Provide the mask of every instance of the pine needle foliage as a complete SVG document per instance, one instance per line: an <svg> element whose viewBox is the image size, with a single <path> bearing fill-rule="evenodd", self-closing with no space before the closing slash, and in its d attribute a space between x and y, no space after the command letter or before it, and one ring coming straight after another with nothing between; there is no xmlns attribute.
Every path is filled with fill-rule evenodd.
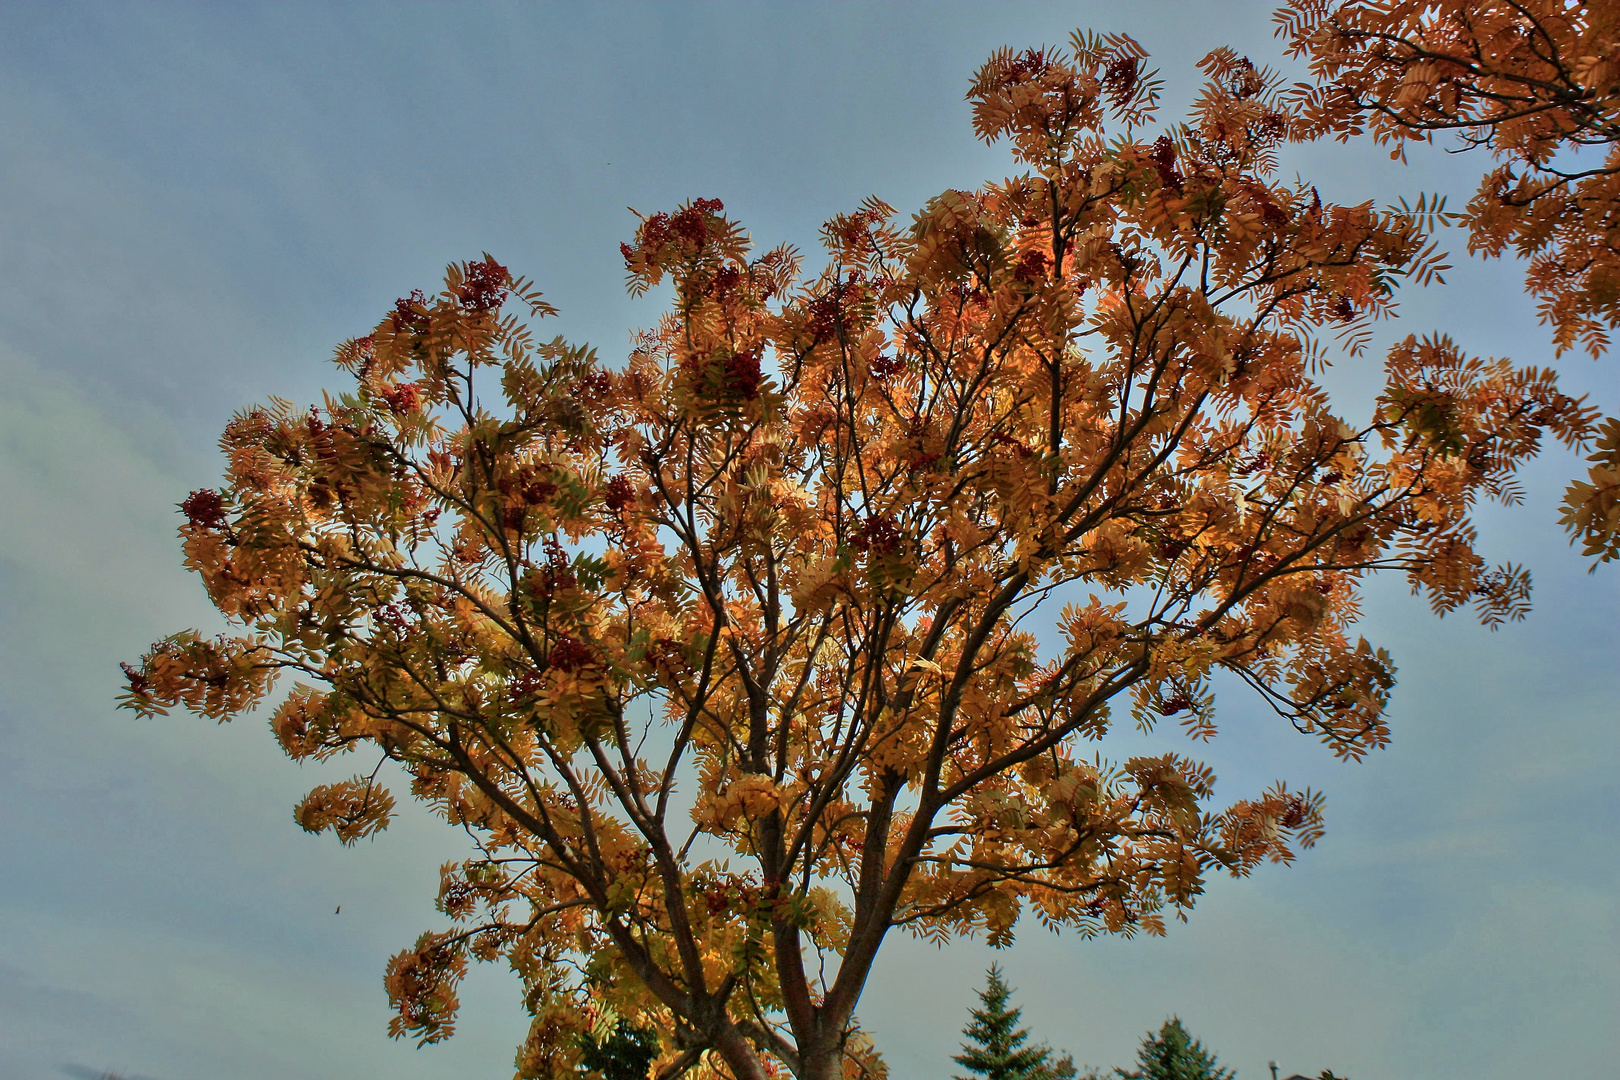
<svg viewBox="0 0 1620 1080"><path fill-rule="evenodd" d="M606 1080L647 1080L650 1066L659 1053L659 1042L655 1032L648 1028L638 1027L619 1019L609 1031L599 1036L593 1032L587 1032L580 1037L580 1064L589 1075Z"/></svg>
<svg viewBox="0 0 1620 1080"><path fill-rule="evenodd" d="M1002 976L998 965L988 969L985 988L978 993L982 1006L971 1011L971 1021L962 1031L970 1042L952 1060L983 1080L1073 1080L1076 1073L1071 1057L1066 1054L1059 1056L1045 1043L1028 1043L1029 1031L1019 1026L1022 1010L1010 1004L1012 991ZM958 1076L955 1080L974 1080Z"/></svg>
<svg viewBox="0 0 1620 1080"><path fill-rule="evenodd" d="M1138 1053L1139 1070L1132 1072L1120 1071L1119 1075L1127 1080L1235 1080L1235 1072L1220 1066L1213 1052L1205 1050L1198 1040L1192 1039L1177 1017L1170 1017L1156 1035L1150 1031L1144 1039Z"/></svg>

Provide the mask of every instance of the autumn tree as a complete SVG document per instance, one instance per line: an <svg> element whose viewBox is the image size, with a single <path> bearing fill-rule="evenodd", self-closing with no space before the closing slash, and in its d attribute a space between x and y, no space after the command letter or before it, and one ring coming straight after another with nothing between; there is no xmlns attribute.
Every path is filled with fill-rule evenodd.
<svg viewBox="0 0 1620 1080"><path fill-rule="evenodd" d="M1526 288L1536 297L1558 353L1580 347L1595 357L1607 350L1620 319L1620 3L1615 0L1442 0L1291 0L1276 16L1292 55L1308 58L1315 85L1295 91L1302 121L1294 131L1302 139L1331 134L1342 140L1365 133L1403 159L1408 144L1451 135L1459 149L1484 151L1495 161L1458 220L1469 229L1469 250L1490 258L1511 254L1527 261ZM1562 521L1589 554L1605 561L1620 558L1620 418L1607 421L1586 479L1570 485Z"/></svg>
<svg viewBox="0 0 1620 1080"><path fill-rule="evenodd" d="M971 1010L971 1020L962 1032L968 1041L952 1059L975 1077L984 1080L1074 1080L1076 1071L1070 1055L1056 1056L1047 1043L1029 1043L1028 1030L1020 1027L1021 1009L1011 1005L1011 989L1002 976L998 966L994 965L987 971L985 988L978 992L981 1007Z"/></svg>
<svg viewBox="0 0 1620 1080"><path fill-rule="evenodd" d="M1121 721L1214 737L1217 679L1350 760L1386 744L1393 663L1354 631L1366 578L1400 573L1441 613L1472 605L1492 625L1523 613L1528 576L1478 556L1470 514L1480 498L1512 498L1514 470L1549 436L1578 445L1594 420L1548 373L1465 356L1446 338L1406 338L1388 352L1375 408L1360 419L1339 412L1312 373L1335 358L1364 366L1369 323L1392 314L1397 283L1429 278L1441 257L1413 214L1332 203L1274 174L1276 150L1298 121L1275 80L1224 49L1202 61L1206 84L1186 123L1155 130L1156 83L1130 38L1076 35L1069 51L998 51L970 84L976 134L1011 146L1016 175L971 191L946 190L906 222L877 199L826 224L827 263L809 276L785 247L758 253L716 199L645 217L623 253L633 293L667 287L671 306L621 364L533 327L554 313L531 284L489 258L450 267L442 292L403 297L369 333L336 350L345 385L313 409L278 400L237 414L224 431L225 484L184 500L183 550L233 632L172 635L128 669L127 705L145 716L178 706L222 721L257 708L283 673L294 679L270 721L285 752L300 761L370 750L359 776L312 790L295 817L350 844L383 828L394 806L379 766L398 762L413 796L478 839L476 857L444 868L438 904L456 927L426 934L387 966L395 1035L448 1036L467 962L503 958L519 975L534 1024L517 1060L521 1077L562 1076L576 1069L590 1001L657 1035L659 1077L696 1069L740 1080L882 1076L882 1061L856 1021L863 987L890 932L1009 942L1022 915L1085 935L1161 933L1201 895L1207 875L1291 860L1323 831L1321 796L1282 784L1216 807L1211 769L1178 752L1107 761L1098 746Z"/></svg>

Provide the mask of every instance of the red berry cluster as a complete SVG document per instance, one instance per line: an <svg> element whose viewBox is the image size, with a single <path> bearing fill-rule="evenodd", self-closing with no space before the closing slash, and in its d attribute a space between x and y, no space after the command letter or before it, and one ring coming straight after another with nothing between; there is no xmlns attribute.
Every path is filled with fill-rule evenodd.
<svg viewBox="0 0 1620 1080"><path fill-rule="evenodd" d="M411 609L398 601L378 606L373 613L373 621L379 627L388 629L397 635L403 636L408 628L412 614Z"/></svg>
<svg viewBox="0 0 1620 1080"><path fill-rule="evenodd" d="M879 354L869 362L868 369L873 377L881 381L892 377L905 369L906 363L904 357L899 355L891 356L884 354Z"/></svg>
<svg viewBox="0 0 1620 1080"><path fill-rule="evenodd" d="M401 383L387 389L380 395L391 412L398 415L416 411L420 406L420 388L414 383Z"/></svg>
<svg viewBox="0 0 1620 1080"><path fill-rule="evenodd" d="M1184 693L1179 693L1163 701L1160 706L1160 714L1166 716L1173 716L1193 708L1194 704L1188 695Z"/></svg>
<svg viewBox="0 0 1620 1080"><path fill-rule="evenodd" d="M127 681L131 693L138 696L146 694L150 689L150 681L142 671L133 667L128 662L120 662L120 667Z"/></svg>
<svg viewBox="0 0 1620 1080"><path fill-rule="evenodd" d="M1189 548L1188 541L1172 536L1162 540L1158 546L1157 551L1160 558L1167 560L1174 560Z"/></svg>
<svg viewBox="0 0 1620 1080"><path fill-rule="evenodd" d="M1102 82L1105 94L1117 105L1122 105L1130 99L1139 82L1140 60L1136 57L1118 57L1106 66Z"/></svg>
<svg viewBox="0 0 1620 1080"><path fill-rule="evenodd" d="M829 231L847 248L858 250L874 246L870 231L871 227L882 220L882 216L878 211L871 209L863 209L837 220L837 225Z"/></svg>
<svg viewBox="0 0 1620 1080"><path fill-rule="evenodd" d="M733 353L725 362L724 389L728 396L751 400L758 396L763 379L761 364L762 349L757 346Z"/></svg>
<svg viewBox="0 0 1620 1080"><path fill-rule="evenodd" d="M613 477L606 486L604 493L604 502L608 509L617 512L635 503L636 496L633 486L627 477L621 474Z"/></svg>
<svg viewBox="0 0 1620 1080"><path fill-rule="evenodd" d="M550 667L566 672L575 672L594 663L595 657L587 644L569 635L562 634L552 645L548 654L548 663Z"/></svg>
<svg viewBox="0 0 1620 1080"><path fill-rule="evenodd" d="M834 339L846 323L844 311L845 304L852 299L857 303L865 297L865 276L858 270L854 270L846 279L834 282L827 292L813 298L806 305L806 330L816 343Z"/></svg>
<svg viewBox="0 0 1620 1080"><path fill-rule="evenodd" d="M484 260L470 264L464 281L457 291L457 298L463 307L471 311L484 312L497 308L504 302L511 279L508 269L487 256Z"/></svg>
<svg viewBox="0 0 1620 1080"><path fill-rule="evenodd" d="M1269 192L1260 184L1248 184L1246 189L1259 212L1263 223L1271 227L1282 227L1288 223L1289 215L1271 199Z"/></svg>
<svg viewBox="0 0 1620 1080"><path fill-rule="evenodd" d="M900 549L902 538L898 525L892 517L887 515L874 515L863 519L850 543L856 550L883 556L892 555Z"/></svg>
<svg viewBox="0 0 1620 1080"><path fill-rule="evenodd" d="M1247 476L1256 472L1265 472L1272 468L1273 463L1269 453L1262 451L1250 461L1233 470L1234 475Z"/></svg>
<svg viewBox="0 0 1620 1080"><path fill-rule="evenodd" d="M672 216L661 212L646 219L638 231L638 245L651 253L658 253L674 239L689 248L700 247L708 237L708 217L723 212L723 204L720 200L699 198ZM626 244L620 247L628 265L634 257L636 251Z"/></svg>
<svg viewBox="0 0 1620 1080"><path fill-rule="evenodd" d="M1286 828L1297 828L1306 821L1308 806L1303 796L1297 794L1291 798L1279 820L1280 824Z"/></svg>
<svg viewBox="0 0 1620 1080"><path fill-rule="evenodd" d="M572 570L572 564L567 552L554 537L548 537L542 546L547 560L544 570L545 586L548 592L561 588L566 589L576 587L577 580Z"/></svg>
<svg viewBox="0 0 1620 1080"><path fill-rule="evenodd" d="M427 296L418 288L412 291L410 295L396 300L394 311L389 315L396 333L408 330L415 333L420 333L426 330L430 322L430 318L424 309L428 306Z"/></svg>
<svg viewBox="0 0 1620 1080"><path fill-rule="evenodd" d="M711 283L711 290L716 299L723 303L732 296L743 281L744 275L737 267L728 265L723 267L715 273Z"/></svg>
<svg viewBox="0 0 1620 1080"><path fill-rule="evenodd" d="M529 505L538 505L551 497L557 490L557 484L548 479L533 479L533 474L525 470L528 475L503 477L497 481L496 488L504 495L510 497L516 495Z"/></svg>
<svg viewBox="0 0 1620 1080"><path fill-rule="evenodd" d="M185 515L192 526L207 529L222 529L226 523L225 510L222 496L216 491L209 489L194 490L180 505L181 512Z"/></svg>
<svg viewBox="0 0 1620 1080"><path fill-rule="evenodd" d="M1172 189L1178 194L1184 192L1182 175L1175 169L1177 153L1174 144L1168 135L1161 135L1155 142L1151 159L1163 186Z"/></svg>
<svg viewBox="0 0 1620 1080"><path fill-rule="evenodd" d="M1045 55L1044 50L1030 49L1025 50L1004 66L998 80L998 87L1004 89L1043 75L1050 70L1051 65Z"/></svg>
<svg viewBox="0 0 1620 1080"><path fill-rule="evenodd" d="M1039 250L1032 249L1022 252L1014 266L1013 274L1015 279L1026 284L1034 284L1044 276L1050 261L1047 255Z"/></svg>

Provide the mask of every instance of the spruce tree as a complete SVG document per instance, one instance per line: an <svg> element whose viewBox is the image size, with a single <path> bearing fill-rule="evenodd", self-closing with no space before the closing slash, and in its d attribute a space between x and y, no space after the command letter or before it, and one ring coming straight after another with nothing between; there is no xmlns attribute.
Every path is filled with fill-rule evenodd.
<svg viewBox="0 0 1620 1080"><path fill-rule="evenodd" d="M1156 1036L1150 1031L1145 1036L1138 1054L1139 1070L1134 1072L1117 1071L1127 1080L1233 1080L1235 1073L1219 1066L1215 1054L1205 1050L1199 1041L1193 1040L1175 1016L1165 1022Z"/></svg>
<svg viewBox="0 0 1620 1080"><path fill-rule="evenodd" d="M1018 1026L1022 1010L1009 1005L1011 989L1002 977L997 965L988 969L986 987L978 993L982 1007L971 1011L972 1020L962 1031L969 1041L952 1060L984 1080L1074 1080L1075 1069L1069 1054L1059 1056L1045 1043L1026 1045L1029 1031Z"/></svg>
<svg viewBox="0 0 1620 1080"><path fill-rule="evenodd" d="M581 1065L586 1072L596 1074L604 1080L647 1080L649 1066L658 1053L658 1039L651 1029L632 1026L621 1018L616 1021L611 1031L599 1039L594 1032L588 1032L580 1037Z"/></svg>

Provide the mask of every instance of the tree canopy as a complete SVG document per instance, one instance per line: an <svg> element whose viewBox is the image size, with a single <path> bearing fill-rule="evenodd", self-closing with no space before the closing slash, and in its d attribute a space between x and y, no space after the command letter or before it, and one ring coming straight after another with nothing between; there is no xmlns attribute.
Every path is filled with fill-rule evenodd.
<svg viewBox="0 0 1620 1080"><path fill-rule="evenodd" d="M1084 935L1158 933L1195 903L1209 874L1289 861L1323 831L1321 795L1282 783L1217 806L1211 769L1181 752L1108 760L1099 746L1117 723L1174 723L1196 741L1216 736L1216 677L1350 760L1386 744L1394 662L1356 632L1362 585L1376 573L1402 574L1439 614L1470 606L1491 626L1524 614L1529 576L1479 555L1471 516L1480 499L1514 500L1514 472L1548 437L1581 446L1597 420L1546 371L1466 356L1446 337L1406 338L1389 350L1370 414L1339 409L1315 376L1332 360L1369 367L1369 325L1393 314L1398 284L1430 281L1442 263L1421 213L1326 202L1309 183L1276 176L1277 148L1307 116L1272 76L1225 49L1204 58L1202 92L1185 124L1156 128L1157 81L1131 38L1075 34L1068 50L997 51L971 82L975 133L1012 149L1011 179L938 195L907 221L876 198L825 225L826 261L809 275L792 249L758 250L715 198L644 216L623 252L631 292L665 289L670 307L621 364L536 328L556 314L532 284L488 256L449 267L442 290L400 298L370 332L336 349L343 385L311 409L280 400L240 412L224 430L225 484L184 500L184 554L232 631L166 637L128 670L126 705L147 716L178 706L221 721L252 711L290 674L271 726L295 760L370 751L358 776L311 791L296 820L350 844L385 827L394 806L381 765L397 762L414 797L477 839L475 857L444 867L438 905L456 927L428 933L387 967L394 1033L431 1041L450 1035L467 961L505 959L519 975L534 1024L517 1060L520 1077L566 1076L578 1067L590 999L650 1036L660 1077L695 1069L740 1079L882 1076L883 1064L855 1015L873 962L890 931L1010 942L1021 916Z"/></svg>
<svg viewBox="0 0 1620 1080"><path fill-rule="evenodd" d="M1468 227L1470 251L1492 258L1510 254L1526 261L1526 283L1559 354L1579 346L1595 358L1607 351L1620 316L1620 4L1612 0L1443 0L1291 0L1276 16L1292 55L1307 57L1317 83L1294 92L1302 116L1293 137L1310 140L1330 133L1342 140L1366 132L1401 158L1408 144L1449 133L1463 149L1482 150L1496 160L1463 213L1449 216ZM1606 422L1586 479L1573 482L1566 495L1563 522L1589 555L1605 561L1620 558L1620 418Z"/></svg>

